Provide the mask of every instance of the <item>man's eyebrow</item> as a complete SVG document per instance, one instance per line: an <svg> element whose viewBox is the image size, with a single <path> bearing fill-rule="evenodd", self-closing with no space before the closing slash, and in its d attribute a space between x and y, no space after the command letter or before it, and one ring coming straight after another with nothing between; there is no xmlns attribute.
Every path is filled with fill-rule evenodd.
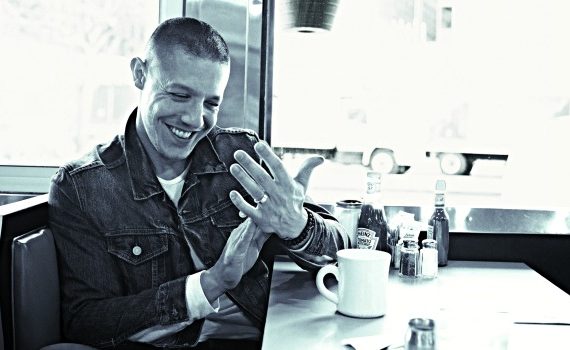
<svg viewBox="0 0 570 350"><path fill-rule="evenodd" d="M187 91L192 93L196 92L193 89L183 84L177 83L168 83L167 85L166 83L165 89L179 89Z"/></svg>

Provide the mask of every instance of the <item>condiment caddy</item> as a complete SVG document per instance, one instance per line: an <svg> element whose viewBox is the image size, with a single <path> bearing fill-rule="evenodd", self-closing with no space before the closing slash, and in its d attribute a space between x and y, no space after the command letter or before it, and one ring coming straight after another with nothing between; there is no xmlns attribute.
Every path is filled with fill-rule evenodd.
<svg viewBox="0 0 570 350"><path fill-rule="evenodd" d="M398 212L388 224L386 219L380 187L382 178L381 174L374 172L367 172L366 189L359 216L356 232L356 247L360 249L375 249L385 251L392 254L392 266L399 271L399 275L403 278L435 278L438 274L438 267L447 265L449 246L449 218L445 208L445 200L446 184L444 180L437 180L435 187L434 211L426 224L415 220L414 214L403 211ZM420 231L425 228L425 239L420 240Z"/></svg>

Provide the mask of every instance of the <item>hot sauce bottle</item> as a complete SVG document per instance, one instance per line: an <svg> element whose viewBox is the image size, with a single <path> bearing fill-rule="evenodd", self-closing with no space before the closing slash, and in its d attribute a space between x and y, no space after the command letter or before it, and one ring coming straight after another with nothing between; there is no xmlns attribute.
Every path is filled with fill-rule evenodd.
<svg viewBox="0 0 570 350"><path fill-rule="evenodd" d="M381 174L377 172L367 172L367 179L366 192L363 198L363 202L357 228L357 248L362 249L375 249L391 253L388 243L388 226L382 201L380 188L381 180Z"/></svg>
<svg viewBox="0 0 570 350"><path fill-rule="evenodd" d="M427 235L426 239L433 239L437 242L438 262L438 266L446 266L448 262L449 242L449 217L445 209L445 198L446 184L444 180L437 180L435 194L435 210L428 222Z"/></svg>

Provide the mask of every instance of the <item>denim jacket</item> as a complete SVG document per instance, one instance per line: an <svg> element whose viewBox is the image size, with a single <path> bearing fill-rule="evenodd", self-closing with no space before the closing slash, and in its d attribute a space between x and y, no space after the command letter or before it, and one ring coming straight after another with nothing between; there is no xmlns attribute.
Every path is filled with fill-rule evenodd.
<svg viewBox="0 0 570 350"><path fill-rule="evenodd" d="M98 146L82 158L61 167L52 180L49 197L49 225L54 234L60 271L62 302L62 327L65 340L89 344L99 348L120 347L131 335L155 325L171 325L189 319L185 296L185 282L187 275L197 272L189 254L189 246L193 247L201 261L209 268L217 261L231 232L243 221L228 195L233 188L248 200L252 199L229 172L235 150L242 149L259 161L252 146L259 140L255 133L243 129L215 127L192 151L189 171L184 183L181 197L177 208L171 201L156 178L151 164L135 131L136 109L129 118L124 135L116 136L111 142ZM314 270L336 258L336 252L344 247L343 238L345 234L339 223L322 208L306 203L305 208L313 214L315 221L308 244L302 251L286 248L287 253L304 269ZM237 287L227 292L227 296L242 309L245 315L261 328L264 321L269 288L268 266L260 257L248 273L244 275ZM155 345L174 348L192 346L197 340L204 321L199 319L178 333L158 340Z"/></svg>

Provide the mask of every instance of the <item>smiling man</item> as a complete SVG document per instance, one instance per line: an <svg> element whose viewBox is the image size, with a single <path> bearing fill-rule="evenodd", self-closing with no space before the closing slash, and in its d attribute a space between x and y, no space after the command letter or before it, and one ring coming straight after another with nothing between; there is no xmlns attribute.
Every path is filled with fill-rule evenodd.
<svg viewBox="0 0 570 350"><path fill-rule="evenodd" d="M209 133L216 124L218 110L229 78L230 64L227 48L221 38L210 47L176 45L171 34L167 37L165 33L161 35L164 39L156 39L160 32L149 43L146 50L146 60L134 57L130 63L135 85L141 92L136 124L137 133L155 168L157 176L167 178L181 174L186 165L187 159L197 143Z"/></svg>
<svg viewBox="0 0 570 350"><path fill-rule="evenodd" d="M337 250L345 247L346 235L339 223L323 209L307 202L305 194L311 170L323 160L312 158L292 178L267 144L252 131L236 128L224 129L216 126L218 111L230 73L230 57L224 39L208 24L189 18L175 18L162 23L150 37L143 58L133 58L131 68L135 87L140 90L139 104L127 120L124 134L98 146L85 156L62 167L52 180L49 199L49 224L54 234L60 267L62 302L62 329L66 340L92 345L98 348L146 349L150 348L259 349L269 287L268 266L259 253L268 239L276 240L301 267L312 271L335 259ZM269 173L260 164L264 161Z"/></svg>

